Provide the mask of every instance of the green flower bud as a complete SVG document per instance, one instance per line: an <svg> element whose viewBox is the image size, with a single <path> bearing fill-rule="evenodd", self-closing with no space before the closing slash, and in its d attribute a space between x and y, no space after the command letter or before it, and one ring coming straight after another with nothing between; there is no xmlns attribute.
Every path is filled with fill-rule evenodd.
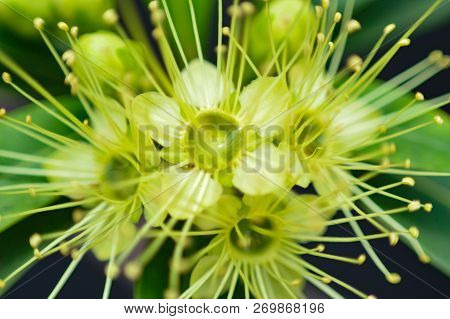
<svg viewBox="0 0 450 319"><path fill-rule="evenodd" d="M262 8L253 21L251 28L251 34L259 36L251 36L249 48L251 59L262 69L265 64L269 63L273 56L271 45L271 37L275 46L275 51L280 46L287 36L287 45L289 56L292 57L298 48L314 34L313 30L317 20L309 0L272 0L269 5L269 16L266 8Z"/></svg>
<svg viewBox="0 0 450 319"><path fill-rule="evenodd" d="M134 42L126 43L116 34L108 31L99 31L83 35L79 39L79 47L75 49L76 53L76 58L73 67L74 73L83 81L87 81L88 77L87 72L93 72L98 79L102 82L106 80L112 81L125 86L125 87L140 88L144 89L149 88L149 84L135 59L135 55L142 56L141 48ZM135 50L134 54L129 50Z"/></svg>

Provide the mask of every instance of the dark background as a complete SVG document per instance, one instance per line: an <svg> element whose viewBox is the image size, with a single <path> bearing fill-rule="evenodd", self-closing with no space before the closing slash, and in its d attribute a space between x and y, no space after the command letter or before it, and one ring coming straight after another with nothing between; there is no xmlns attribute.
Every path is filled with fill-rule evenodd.
<svg viewBox="0 0 450 319"><path fill-rule="evenodd" d="M310 258L314 265L355 286L361 290L381 298L447 298L450 294L450 279L432 266L422 264L417 258L414 252L400 242L395 248L389 246L387 240L379 240L371 242L390 271L401 273L402 279L401 283L394 285L388 283L369 258L363 266L350 265L337 262L332 262L318 258ZM59 255L54 255L42 261L35 266L12 287L3 297L8 298L46 298L51 291L70 262L70 257L63 258ZM450 22L429 33L413 36L411 46L402 49L382 73L380 78L387 80L426 57L432 50L439 49L448 54L450 50L450 44L448 40ZM59 296L61 298L100 298L104 285L104 265L100 263L91 255L87 255L69 280ZM448 71L439 74L418 88L427 97L434 97L448 92ZM112 284L111 298L132 298L133 285L121 277ZM328 244L327 248L334 253L343 255L356 256L364 251L358 242L353 244ZM348 234L343 229L333 228L328 231L329 236L344 236ZM310 297L325 297L322 293L318 292L315 287L308 287L307 292ZM362 224L363 230L371 232L371 226ZM339 290L345 297L355 297L343 290ZM362 51L358 53L362 56L368 52ZM388 47L382 48L381 53Z"/></svg>

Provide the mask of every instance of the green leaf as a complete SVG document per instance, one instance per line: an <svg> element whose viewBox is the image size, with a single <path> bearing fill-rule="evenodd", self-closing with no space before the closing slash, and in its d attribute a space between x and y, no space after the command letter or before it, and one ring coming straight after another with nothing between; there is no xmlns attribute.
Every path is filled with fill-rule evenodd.
<svg viewBox="0 0 450 319"><path fill-rule="evenodd" d="M397 146L397 151L392 157L392 161L401 161L406 158L410 158L412 162L412 168L418 170L422 170L446 172L450 173L450 117L442 111L434 111L413 121L407 123L401 126L403 129L429 121L435 116L441 116L444 120L443 125L430 125L397 138L394 141Z"/></svg>
<svg viewBox="0 0 450 319"><path fill-rule="evenodd" d="M162 247L159 252L151 262L147 264L141 277L136 283L134 291L134 297L138 299L164 299L164 292L168 285L169 269L169 261L172 256L174 247L173 242L166 242Z"/></svg>
<svg viewBox="0 0 450 319"><path fill-rule="evenodd" d="M38 154L44 156L53 150L49 147L14 129L3 124L0 118L0 149L30 154ZM73 131L38 107L32 104L30 104L8 113L8 115L19 120L24 120L28 114L32 116L33 122L51 131L65 136L74 137ZM2 217L11 214L40 207L54 201L57 197L41 197L39 196L33 197L27 194L15 195L6 195L0 193L0 213ZM0 174L0 186L23 183L38 182L45 181L45 178L40 177L18 176L6 174ZM72 97L64 97L59 100L73 113L81 118L84 113L77 99ZM22 218L3 218L0 221L0 233L17 222ZM31 165L16 160L0 158L0 165L15 165L20 166Z"/></svg>
<svg viewBox="0 0 450 319"><path fill-rule="evenodd" d="M197 57L197 52L193 26L190 13L189 1L167 0L167 5L175 27L181 45L188 60L191 60ZM192 0L193 3L199 36L200 41L203 53L206 58L208 54L207 48L214 48L217 43L210 43L211 32L214 30L217 23L217 5L216 1ZM166 24L166 28L167 32L170 36L172 49L173 52L179 52L171 32L168 24ZM159 7L163 8L162 3ZM176 57L180 58L179 53Z"/></svg>
<svg viewBox="0 0 450 319"><path fill-rule="evenodd" d="M423 210L415 213L409 213L397 214L393 217L405 227L417 226L420 231L419 241L427 254L431 257L431 263L446 274L450 276L450 249L448 249L448 233L450 226L450 199L448 195L448 190L450 187L450 179L445 177L415 177L416 183L415 188L408 188L404 187L396 189L395 194L412 199L417 199L424 203L433 203L433 209L431 213L425 213ZM390 199L383 197L377 201L386 209L398 207L398 203ZM392 176L383 176L376 181L377 185L386 185L399 180Z"/></svg>
<svg viewBox="0 0 450 319"><path fill-rule="evenodd" d="M398 36L406 31L436 0L395 0L359 1L357 0L353 16L362 24L362 30L351 36L348 47L348 51L367 52L382 33L384 26L393 22L398 26L391 37ZM436 11L430 16L425 21L416 32L415 35L428 32L442 24L447 22L450 14L450 6L447 1L443 1Z"/></svg>
<svg viewBox="0 0 450 319"><path fill-rule="evenodd" d="M0 237L0 278L3 279L23 264L34 255L29 243L29 237L35 232L43 233L62 230L71 225L71 217L69 209L62 211L57 211L33 216L10 228L2 233ZM5 288L0 291L0 295L4 294L14 283L23 273L21 273L11 281L7 283Z"/></svg>

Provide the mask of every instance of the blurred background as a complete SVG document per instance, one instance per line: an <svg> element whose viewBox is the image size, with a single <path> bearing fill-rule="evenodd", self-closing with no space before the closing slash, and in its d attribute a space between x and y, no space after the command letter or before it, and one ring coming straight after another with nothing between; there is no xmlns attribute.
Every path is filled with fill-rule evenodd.
<svg viewBox="0 0 450 319"><path fill-rule="evenodd" d="M26 1L26 7L18 5L19 0L9 1L0 0L0 48L15 58L21 66L41 81L54 95L68 95L69 91L63 84L63 77L53 59L33 28L30 20L36 11L48 16L53 24L60 20L69 20L78 25L83 33L105 27L101 22L101 15L104 9L114 5L114 1L69 1L74 7L63 6L59 11L54 8L47 10L49 5L43 2L39 8L28 8L34 5L32 1ZM380 298L448 298L450 294L450 282L449 277L431 265L422 264L408 247L401 243L394 248L389 246L386 239L372 242L390 271L401 273L402 279L401 284L393 285L388 283L369 259L363 266L342 265L336 262L310 258L317 266L368 293L373 294ZM363 26L361 31L350 38L346 54L355 53L364 56L381 33L384 26L390 23L397 23L396 36L409 27L433 1L423 0L356 0L354 16ZM444 5L426 21L412 37L412 45L401 50L382 73L380 79L387 80L426 57L432 51L438 49L450 54L450 43L448 39L450 32L450 9L449 1L444 1ZM70 262L70 257L55 255L40 262L29 271L2 297L7 298L46 298ZM90 254L81 263L60 294L60 298L97 298L101 296L104 284L104 265L99 262ZM35 216L24 221L0 234L0 264L11 263L10 257L16 253L13 243L26 240L40 220L42 216ZM449 71L440 73L418 88L427 97L433 97L448 93ZM208 10L204 16L211 20L211 25L201 31L210 39L211 44L204 43L205 47L213 48L213 42L216 31L217 12L212 4L215 0L200 0L204 3L198 5ZM0 83L0 106L11 110L28 102L4 85ZM131 298L133 294L133 284L120 277L113 285L111 298ZM150 27L145 1L137 0L122 0L120 6L136 8L141 22ZM363 251L359 244L327 245L330 251L344 255L357 255ZM443 234L448 236L449 211L450 203L448 197L443 204L448 209L440 212L448 222L442 225ZM312 287L306 289L308 297L316 298L325 296ZM333 228L328 231L329 236L339 236L346 235L345 231ZM55 219L67 220L70 212L61 212ZM67 49L64 43L55 42L59 50ZM363 225L363 229L367 232L373 231L370 225ZM88 5L92 6L89 15L84 14ZM447 241L441 243L441 247L448 250ZM346 292L338 289L344 296L353 297ZM380 54L389 49L388 45L382 48ZM17 237L18 232L24 235L22 239ZM56 36L61 36L58 31L53 30ZM210 48L210 57L214 54ZM448 191L450 185L444 185ZM433 213L427 218L434 218Z"/></svg>

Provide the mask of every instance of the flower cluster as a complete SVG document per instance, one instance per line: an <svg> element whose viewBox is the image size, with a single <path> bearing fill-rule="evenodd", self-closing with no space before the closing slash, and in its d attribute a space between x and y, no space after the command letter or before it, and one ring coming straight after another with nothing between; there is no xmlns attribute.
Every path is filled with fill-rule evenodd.
<svg viewBox="0 0 450 319"><path fill-rule="evenodd" d="M119 15L113 8L105 12L102 19L113 29L80 35L78 27L59 22L58 26L66 35L70 48L60 55L48 36L43 18L35 18L34 24L65 75L65 82L82 107L87 119L81 119L5 54L0 51L0 61L47 101L42 102L17 84L9 73L3 73L3 80L41 109L70 129L75 134L67 136L48 130L28 116L23 123L0 109L1 123L20 131L53 150L47 156L0 150L0 157L17 159L19 164L0 168L3 174L46 177L46 181L0 186L1 194L29 194L33 196L64 196L65 202L3 216L1 222L65 208L74 208L74 225L68 229L51 233L39 233L39 225L29 241L35 256L0 282L3 287L34 262L58 251L73 258L72 262L50 295L55 298L84 255L90 252L106 264L106 281L103 297L108 297L113 279L122 273L133 281L139 279L143 269L157 254L167 240L175 242L165 297L202 298L234 297L241 292L247 298L301 298L306 281L333 297L341 297L331 284L339 285L364 298L372 297L318 268L302 257L308 255L360 266L369 256L390 283L399 283L401 276L387 269L370 243L374 239L387 238L393 247L401 239L406 240L426 264L430 259L417 240L419 233L417 227L405 228L392 218L392 214L432 210L432 204L397 196L391 189L416 184L411 175L447 175L443 173L411 170L409 158L400 163L391 163L388 156L395 151L394 138L428 125L443 124L440 116L423 120L430 112L448 103L448 95L427 101L419 91L401 108L391 108L392 102L410 94L412 89L449 65L450 58L437 51L415 66L383 84L375 83L377 77L399 49L410 44L409 35L440 5L439 0L379 58L375 58L396 25L387 25L367 57L350 56L345 67L339 71L347 38L362 27L352 16L350 4L342 15L326 0L314 8L308 0L268 0L259 8L250 2L235 1L226 11L230 17L230 26L223 26L223 0L218 0L218 35L213 64L202 50L193 3L188 1L198 58L188 61L166 0L149 3L154 42L158 48L159 58L152 43L130 38L119 22ZM325 253L325 242L360 242L365 252L348 257ZM380 174L404 175L399 182L381 186L371 186L371 179ZM347 223L353 231L344 237L331 237L326 234L327 227L340 227ZM385 196L398 201L398 208L386 209L373 195ZM379 232L364 234L358 221L368 221ZM183 285L183 277L189 278L189 285Z"/></svg>

